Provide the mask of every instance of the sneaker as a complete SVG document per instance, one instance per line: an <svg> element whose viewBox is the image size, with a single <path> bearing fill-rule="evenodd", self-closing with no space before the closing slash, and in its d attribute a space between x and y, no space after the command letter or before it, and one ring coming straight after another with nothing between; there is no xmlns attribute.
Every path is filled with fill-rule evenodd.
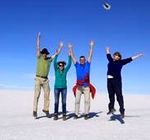
<svg viewBox="0 0 150 140"><path fill-rule="evenodd" d="M86 120L89 118L88 114L85 114L84 117L85 121Z"/></svg>
<svg viewBox="0 0 150 140"><path fill-rule="evenodd" d="M58 120L58 115L56 113L54 116L54 120Z"/></svg>
<svg viewBox="0 0 150 140"><path fill-rule="evenodd" d="M107 113L107 115L109 115L115 112L117 110L113 108L114 109L109 110Z"/></svg>
<svg viewBox="0 0 150 140"><path fill-rule="evenodd" d="M47 111L43 109L42 111L46 114L47 117L50 117L49 111Z"/></svg>
<svg viewBox="0 0 150 140"><path fill-rule="evenodd" d="M37 117L37 112L35 111L33 111L33 117L37 118L35 117Z"/></svg>

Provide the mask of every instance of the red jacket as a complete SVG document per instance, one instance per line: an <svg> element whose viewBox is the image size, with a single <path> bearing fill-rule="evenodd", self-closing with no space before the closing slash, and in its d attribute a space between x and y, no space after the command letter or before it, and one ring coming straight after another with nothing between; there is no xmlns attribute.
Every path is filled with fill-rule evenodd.
<svg viewBox="0 0 150 140"><path fill-rule="evenodd" d="M84 80L77 80L77 82L75 86L74 86L72 90L73 90L74 95L76 96L76 91L78 87L82 86L83 82L86 82L87 83L89 88L90 88L90 92L92 97L92 99L94 99L96 92L96 88L91 84L90 84L88 76L87 78L86 76Z"/></svg>

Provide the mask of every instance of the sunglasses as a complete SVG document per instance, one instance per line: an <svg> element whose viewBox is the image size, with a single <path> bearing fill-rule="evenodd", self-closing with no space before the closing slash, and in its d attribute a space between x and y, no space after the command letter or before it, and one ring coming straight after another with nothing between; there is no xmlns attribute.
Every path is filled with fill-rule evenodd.
<svg viewBox="0 0 150 140"><path fill-rule="evenodd" d="M59 65L59 67L64 67L64 65Z"/></svg>

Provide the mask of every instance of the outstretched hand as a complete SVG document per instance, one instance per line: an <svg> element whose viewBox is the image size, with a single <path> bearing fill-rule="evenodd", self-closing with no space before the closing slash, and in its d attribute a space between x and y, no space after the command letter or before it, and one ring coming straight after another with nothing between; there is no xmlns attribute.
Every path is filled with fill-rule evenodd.
<svg viewBox="0 0 150 140"><path fill-rule="evenodd" d="M110 53L110 48L108 47L105 48L107 54Z"/></svg>
<svg viewBox="0 0 150 140"><path fill-rule="evenodd" d="M68 51L68 55L71 56L72 55L72 51L73 45L70 43L69 42L67 46L69 50Z"/></svg>
<svg viewBox="0 0 150 140"><path fill-rule="evenodd" d="M64 46L62 41L59 42L59 47L60 49Z"/></svg>
<svg viewBox="0 0 150 140"><path fill-rule="evenodd" d="M70 43L68 43L68 49L72 49L73 47L74 46Z"/></svg>
<svg viewBox="0 0 150 140"><path fill-rule="evenodd" d="M91 47L94 47L95 43L94 40L91 40L89 43L90 48Z"/></svg>
<svg viewBox="0 0 150 140"><path fill-rule="evenodd" d="M133 61L134 60L144 55L141 53L139 53L133 56L132 57Z"/></svg>
<svg viewBox="0 0 150 140"><path fill-rule="evenodd" d="M63 42L61 40L58 45L58 49L56 50L56 54L57 56L60 52L63 46Z"/></svg>
<svg viewBox="0 0 150 140"><path fill-rule="evenodd" d="M70 43L68 43L68 46L67 46L69 50L68 51L68 55L71 56L72 55L72 51L73 45Z"/></svg>
<svg viewBox="0 0 150 140"><path fill-rule="evenodd" d="M142 53L138 53L137 56L140 57L145 55Z"/></svg>

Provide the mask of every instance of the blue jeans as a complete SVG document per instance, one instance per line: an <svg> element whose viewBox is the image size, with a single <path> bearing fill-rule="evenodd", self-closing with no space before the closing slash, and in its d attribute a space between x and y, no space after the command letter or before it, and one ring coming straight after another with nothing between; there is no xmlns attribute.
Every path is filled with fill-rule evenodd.
<svg viewBox="0 0 150 140"><path fill-rule="evenodd" d="M59 102L60 93L61 93L62 105L62 111L64 116L66 113L66 100L67 92L67 88L55 88L54 91L55 102L54 107L54 113L57 114L58 114Z"/></svg>

